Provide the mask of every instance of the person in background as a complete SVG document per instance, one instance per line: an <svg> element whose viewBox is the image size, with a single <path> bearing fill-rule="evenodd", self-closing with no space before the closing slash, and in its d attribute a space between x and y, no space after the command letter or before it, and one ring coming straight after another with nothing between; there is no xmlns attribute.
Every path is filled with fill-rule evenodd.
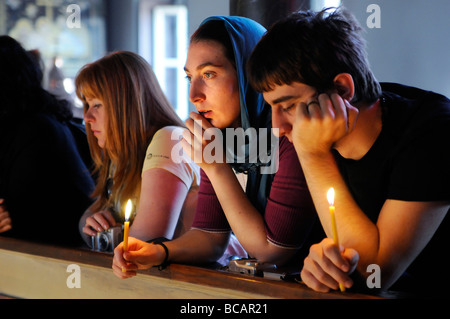
<svg viewBox="0 0 450 319"><path fill-rule="evenodd" d="M332 186L336 192L335 203L337 230L341 247L337 247L328 237L312 247L301 273L302 280L310 287L321 292L337 288L339 283L347 287L367 288L367 278L373 273L368 266L377 265L381 271L378 288L440 296L449 294L450 274L440 263L448 246L450 194L450 100L439 94L394 83L378 83L369 67L359 25L349 12L339 9L334 12L298 12L273 25L256 47L249 61L249 73L252 84L272 107L273 126L278 127L280 136L286 136L293 142L323 227L329 238L332 232L327 191Z"/></svg>
<svg viewBox="0 0 450 319"><path fill-rule="evenodd" d="M82 243L78 235L77 222L87 207L93 204L90 195L94 186L90 173L80 154L77 143L70 129L72 114L66 102L58 100L41 86L42 72L40 67L16 40L8 36L0 36L0 69L2 73L0 80L0 216L3 236L63 245L78 246ZM86 135L83 142L87 144Z"/></svg>
<svg viewBox="0 0 450 319"><path fill-rule="evenodd" d="M130 198L134 204L136 215L130 227L130 235L146 241L162 237L166 239L171 239L179 236L190 228L195 210L199 181L199 167L186 156L184 161L177 163L171 158L171 150L179 141L184 124L179 118L165 96L150 65L140 56L132 52L117 51L85 66L79 72L75 81L77 94L84 104L84 118L86 125L89 144L95 165L95 172L98 176L96 188L92 195L95 199L94 203L85 213L79 222L80 232L86 243L90 245L92 236L111 227L123 224L126 201Z"/></svg>
<svg viewBox="0 0 450 319"><path fill-rule="evenodd" d="M235 130L255 128L257 140L248 141L240 159L232 145L220 145L214 154L228 153L227 159L223 158L213 161L207 158L196 161L202 169L198 204L192 229L176 240L162 244L148 244L130 237L127 252L122 252L122 243L116 247L113 263L113 271L119 278L127 278L135 275L137 269L159 266L163 267L167 262L190 263L205 263L217 261L223 254L229 242L232 231L247 254L259 261L284 266L298 262L306 243L317 217L293 145L284 137L279 142L279 149L272 149L270 141L265 148L260 146L259 154L268 157L278 155L278 169L265 173L264 169L270 164L260 159L253 161L249 143L258 143L271 137L270 109L264 102L261 95L256 93L248 84L245 66L251 51L266 30L255 21L242 17L210 17L204 21L191 38L185 69L190 85L189 97L199 113L192 112L186 123L189 130L183 133L182 148L195 159L197 154L204 154L205 149L211 145L206 137L194 136L195 130L213 130L223 136L223 143L227 140L226 136ZM199 123L200 127L195 127L194 120Z"/></svg>

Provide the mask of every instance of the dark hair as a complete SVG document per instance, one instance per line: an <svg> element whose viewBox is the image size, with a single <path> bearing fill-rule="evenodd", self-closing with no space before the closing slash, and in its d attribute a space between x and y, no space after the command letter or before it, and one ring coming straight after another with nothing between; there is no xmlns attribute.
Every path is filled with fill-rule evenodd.
<svg viewBox="0 0 450 319"><path fill-rule="evenodd" d="M58 100L41 86L42 75L42 71L40 66L36 59L28 52L14 39L5 35L0 37L0 68L1 72L0 81L0 99L1 103L0 116L5 116L37 113L41 112L55 115L61 122L72 118L72 112L67 102Z"/></svg>
<svg viewBox="0 0 450 319"><path fill-rule="evenodd" d="M352 102L364 101L371 104L378 99L381 94L381 89L370 69L365 50L365 42L360 35L361 28L351 14L339 8L335 12L328 13L329 8L319 12L303 11L296 12L274 24L263 37L255 48L249 60L248 67L248 74L250 82L255 89L260 92L272 91L274 85L290 84L295 81L314 87L321 93L334 88L333 79L340 73L349 73L352 77L355 84L355 92Z"/></svg>
<svg viewBox="0 0 450 319"><path fill-rule="evenodd" d="M225 55L227 59L231 62L234 67L236 67L235 57L234 52L233 46L229 35L226 29L225 24L223 20L209 20L204 23L200 25L198 29L194 32L190 39L190 43L194 43L202 41L215 41L223 45L225 50Z"/></svg>

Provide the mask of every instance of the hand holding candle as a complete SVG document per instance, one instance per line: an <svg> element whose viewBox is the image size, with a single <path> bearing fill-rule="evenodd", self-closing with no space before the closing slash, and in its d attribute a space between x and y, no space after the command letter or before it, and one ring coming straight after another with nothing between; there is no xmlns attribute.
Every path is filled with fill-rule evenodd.
<svg viewBox="0 0 450 319"><path fill-rule="evenodd" d="M329 208L331 220L332 230L334 243L336 244L339 250L340 250L340 248L337 230L335 214L334 198L335 196L334 188L330 188L327 193L327 197L329 204ZM339 282L339 287L342 293L345 291L345 287L340 283Z"/></svg>

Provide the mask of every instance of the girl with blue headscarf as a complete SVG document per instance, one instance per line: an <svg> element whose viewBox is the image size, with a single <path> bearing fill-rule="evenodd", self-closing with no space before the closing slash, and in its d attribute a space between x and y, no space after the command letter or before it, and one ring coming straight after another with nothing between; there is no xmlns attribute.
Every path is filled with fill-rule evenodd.
<svg viewBox="0 0 450 319"><path fill-rule="evenodd" d="M151 245L129 238L129 252L122 253L121 243L116 249L113 266L115 274L122 278L133 276L137 268L145 268L170 262L187 263L200 263L216 261L222 256L229 242L232 231L244 249L243 253L260 261L283 265L293 261L299 267L311 243L311 231L315 225L320 226L295 150L291 142L283 137L279 141L271 133L271 108L264 102L262 95L254 91L247 80L246 63L254 47L266 30L255 21L242 17L210 17L204 21L191 38L185 69L190 85L189 98L199 113L192 112L186 124L189 129L184 135L183 147L202 168L197 210L191 230L173 241ZM242 132L249 133L242 143L232 143ZM215 138L209 138L204 135L212 132Z"/></svg>

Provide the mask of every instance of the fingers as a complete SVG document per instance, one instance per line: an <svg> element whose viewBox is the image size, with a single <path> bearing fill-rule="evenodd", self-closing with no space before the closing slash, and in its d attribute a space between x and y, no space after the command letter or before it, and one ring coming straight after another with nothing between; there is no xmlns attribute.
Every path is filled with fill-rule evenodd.
<svg viewBox="0 0 450 319"><path fill-rule="evenodd" d="M128 270L124 272L122 269L123 269L113 264L112 268L114 275L121 279L125 279L133 277L137 275L137 273L136 271Z"/></svg>
<svg viewBox="0 0 450 319"><path fill-rule="evenodd" d="M106 210L104 210L96 213L86 219L86 223L84 227L83 228L83 232L90 236L95 236L97 233L108 229L116 224L116 222L110 212Z"/></svg>
<svg viewBox="0 0 450 319"><path fill-rule="evenodd" d="M83 232L84 233L90 236L95 236L97 235L97 231L93 230L90 226L86 224L83 228L82 230ZM101 231L100 229L99 231Z"/></svg>
<svg viewBox="0 0 450 319"><path fill-rule="evenodd" d="M189 117L185 122L186 126L189 130L192 134L193 133L196 138L200 141L203 139L203 131L213 127L206 118L204 118L201 114L194 112L189 113Z"/></svg>
<svg viewBox="0 0 450 319"><path fill-rule="evenodd" d="M114 249L114 253L112 269L115 275L120 278L128 278L136 275L136 271L139 269L147 269L155 265L159 265L164 261L165 255L165 251L161 246L147 243L133 237L129 237L128 246L128 251L123 252L123 243L121 243Z"/></svg>
<svg viewBox="0 0 450 319"><path fill-rule="evenodd" d="M341 119L347 123L347 117L348 109L352 109L352 113L358 110L352 106L349 102L343 99L340 95L335 92L330 93L323 93L319 95L317 99L313 99L307 102L306 106L304 106L305 114L308 114L312 118L320 118Z"/></svg>
<svg viewBox="0 0 450 319"><path fill-rule="evenodd" d="M328 274L311 258L307 257L304 262L304 266L301 272L301 277L304 283L309 287L316 291L323 292L327 292L331 289L336 290L338 287L338 283Z"/></svg>
<svg viewBox="0 0 450 319"><path fill-rule="evenodd" d="M196 164L210 164L217 161L215 159L222 160L220 152L215 153L216 147L212 148L215 152L204 152L206 146L210 143L216 140L216 138L222 138L220 130L211 125L203 116L191 111L190 116L185 122L186 126L189 130L184 130L182 134L183 139L180 142L183 149L191 158ZM222 145L221 141L218 145ZM204 169L206 167L200 166Z"/></svg>
<svg viewBox="0 0 450 319"><path fill-rule="evenodd" d="M202 148L202 146L205 142L203 138L204 134L204 130L211 126L204 117L197 113L191 111L190 116L185 122L186 126L189 130L184 130L182 136L183 136L183 140L187 142L191 148L196 149ZM183 147L183 142L182 145Z"/></svg>
<svg viewBox="0 0 450 319"><path fill-rule="evenodd" d="M354 249L350 248L346 248L343 252L342 254L345 259L349 262L349 268L350 268L348 272L350 275L355 270L359 260L359 256L358 252Z"/></svg>
<svg viewBox="0 0 450 319"><path fill-rule="evenodd" d="M9 218L9 213L5 211L0 211L0 233L5 232L11 229L12 228L12 224L10 216Z"/></svg>
<svg viewBox="0 0 450 319"><path fill-rule="evenodd" d="M341 251L342 247L338 248L335 244L333 240L329 238L326 238L322 241L321 246L325 258L323 258L330 261L330 263L324 262L324 266L325 264L331 267L336 267L340 269L341 271L346 272L349 270L349 264L347 260L342 256Z"/></svg>
<svg viewBox="0 0 450 319"><path fill-rule="evenodd" d="M349 131L353 131L353 130L355 127L356 123L359 113L359 109L351 105L348 101L344 100L345 106L346 104L347 118L347 127Z"/></svg>
<svg viewBox="0 0 450 319"><path fill-rule="evenodd" d="M204 117L200 114L196 112L190 112L189 117L191 120L199 124L205 130L213 127L209 121Z"/></svg>
<svg viewBox="0 0 450 319"><path fill-rule="evenodd" d="M345 125L348 132L352 131L356 123L357 118L360 111L352 105L347 100L342 98L339 94L333 93L329 96L332 102L335 118L341 120L342 124Z"/></svg>
<svg viewBox="0 0 450 319"><path fill-rule="evenodd" d="M124 255L127 253L123 251L123 243L120 243L114 250L113 264L112 265L113 273L118 277L122 279L130 278L134 276L136 276L137 272L136 271L138 267L134 264L125 260Z"/></svg>
<svg viewBox="0 0 450 319"><path fill-rule="evenodd" d="M185 138L192 146L195 141L196 140L200 142L201 143L203 136L204 128L203 128L201 120L195 120L191 118L189 118L185 121L186 127L187 127L189 131L184 131L183 134L183 138Z"/></svg>
<svg viewBox="0 0 450 319"><path fill-rule="evenodd" d="M4 199L1 199L0 197L0 233L5 232L11 229L12 228L12 224L11 219L9 213L6 209L2 204L4 203Z"/></svg>
<svg viewBox="0 0 450 319"><path fill-rule="evenodd" d="M194 162L201 165L203 158L203 146L202 142L205 142L202 138L203 130L198 128L199 125L195 124L191 124L194 122L189 118L186 122L188 129L190 126L195 133L190 133L192 131L184 130L182 134L183 138L180 142L184 152L189 155Z"/></svg>
<svg viewBox="0 0 450 319"><path fill-rule="evenodd" d="M345 288L349 288L354 284L349 275L355 268L359 258L357 252L352 249L346 249L341 252L331 239L326 238L321 243L311 246L310 253L305 260L301 275L302 279L308 287L321 292L326 292L331 289L335 290L339 288L339 283L343 284Z"/></svg>

